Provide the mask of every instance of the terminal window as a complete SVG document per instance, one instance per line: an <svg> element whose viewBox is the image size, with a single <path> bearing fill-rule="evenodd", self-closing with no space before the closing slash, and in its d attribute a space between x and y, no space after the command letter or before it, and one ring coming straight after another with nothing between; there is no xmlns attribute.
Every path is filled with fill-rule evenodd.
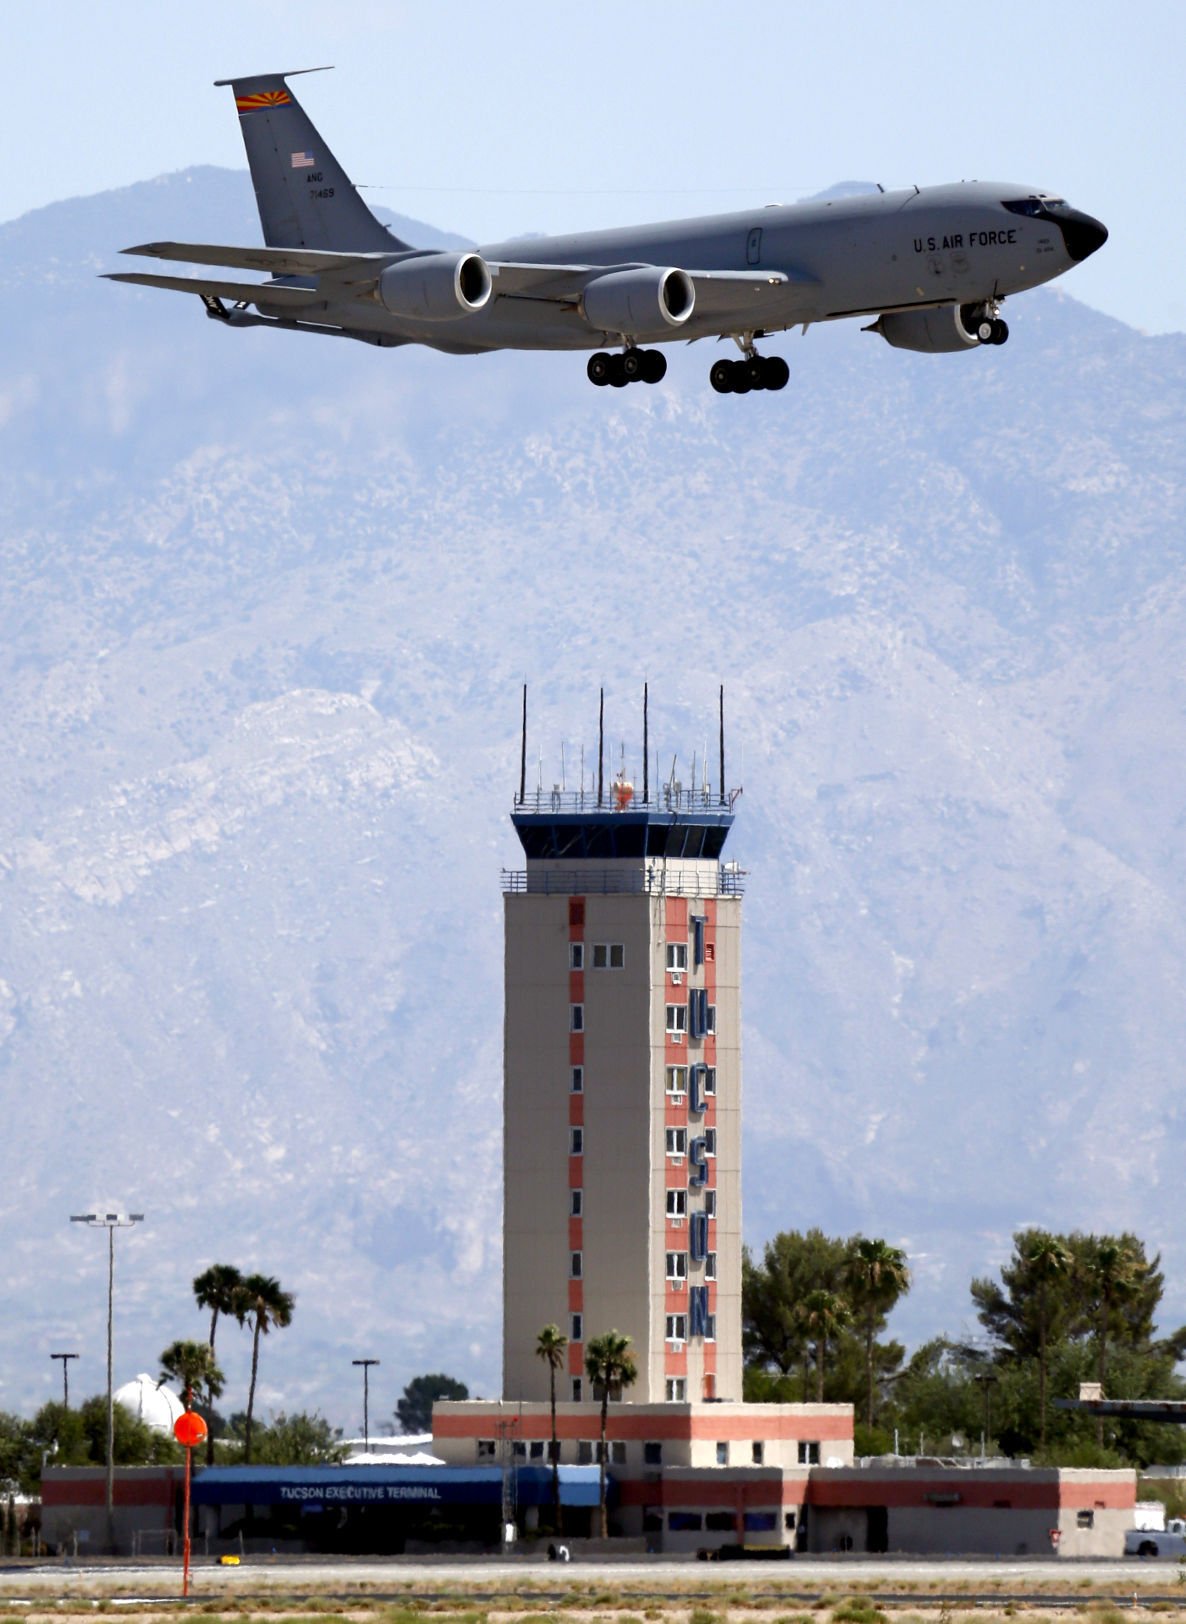
<svg viewBox="0 0 1186 1624"><path fill-rule="evenodd" d="M531 1440L529 1446L529 1458L533 1460L538 1460L543 1458L544 1454L544 1440Z"/></svg>
<svg viewBox="0 0 1186 1624"><path fill-rule="evenodd" d="M666 1383L666 1402L686 1402L686 1378L667 1378Z"/></svg>
<svg viewBox="0 0 1186 1624"><path fill-rule="evenodd" d="M668 1529L672 1532L700 1532L703 1527L703 1514L695 1512L679 1512L673 1511L668 1514Z"/></svg>
<svg viewBox="0 0 1186 1624"><path fill-rule="evenodd" d="M658 1466L662 1464L662 1442L644 1442L643 1451L644 1465Z"/></svg>
<svg viewBox="0 0 1186 1624"><path fill-rule="evenodd" d="M490 1459L494 1458L496 1451L496 1445L494 1440L480 1439L477 1442L477 1457L479 1460L484 1459Z"/></svg>
<svg viewBox="0 0 1186 1624"><path fill-rule="evenodd" d="M820 1458L820 1445L818 1441L800 1440L798 1446L798 1463L803 1464L819 1464Z"/></svg>
<svg viewBox="0 0 1186 1624"><path fill-rule="evenodd" d="M724 1466L728 1464L729 1456L729 1447L727 1441L718 1441L716 1445L716 1464L720 1466Z"/></svg>
<svg viewBox="0 0 1186 1624"><path fill-rule="evenodd" d="M706 1530L712 1532L732 1532L735 1527L735 1518L733 1513L728 1511L707 1512L705 1519Z"/></svg>
<svg viewBox="0 0 1186 1624"><path fill-rule="evenodd" d="M610 1441L609 1446L609 1460L611 1464L620 1465L626 1465L626 1443L622 1441Z"/></svg>
<svg viewBox="0 0 1186 1624"><path fill-rule="evenodd" d="M572 1378L572 1402L582 1402L582 1378Z"/></svg>
<svg viewBox="0 0 1186 1624"><path fill-rule="evenodd" d="M762 1441L754 1441L751 1446L751 1456L752 1464L759 1465L763 1465L764 1451L764 1446Z"/></svg>

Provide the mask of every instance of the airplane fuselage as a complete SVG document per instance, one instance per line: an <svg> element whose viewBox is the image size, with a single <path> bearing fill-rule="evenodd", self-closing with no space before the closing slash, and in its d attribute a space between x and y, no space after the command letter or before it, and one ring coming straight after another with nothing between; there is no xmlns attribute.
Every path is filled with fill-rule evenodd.
<svg viewBox="0 0 1186 1624"><path fill-rule="evenodd" d="M534 237L480 245L477 251L487 263L693 266L704 271L772 271L789 278L763 309L760 325L764 332L854 316L999 299L1041 285L1068 270L1077 261L1057 223L1006 211L1004 202L1041 195L1025 186L971 182L766 207L723 215L551 237ZM493 300L460 323L412 322L391 316L372 301L327 306L325 319L458 354L502 348L595 350L618 335L590 328L577 307L520 296L500 297L495 273ZM651 342L717 336L723 329L714 313L695 311L677 331L652 330L632 336ZM1067 209L1072 224L1091 219Z"/></svg>

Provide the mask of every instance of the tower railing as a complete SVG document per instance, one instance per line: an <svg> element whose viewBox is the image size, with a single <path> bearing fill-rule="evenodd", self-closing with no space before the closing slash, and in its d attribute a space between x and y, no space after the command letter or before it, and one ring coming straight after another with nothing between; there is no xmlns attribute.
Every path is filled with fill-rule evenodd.
<svg viewBox="0 0 1186 1624"><path fill-rule="evenodd" d="M646 799L634 786L615 780L606 784L600 799L593 789L569 790L555 784L549 789L537 788L514 802L513 811L518 813L659 812L730 812L740 792L732 789L723 799L718 791L708 787L694 788L674 781L663 784Z"/></svg>
<svg viewBox="0 0 1186 1624"><path fill-rule="evenodd" d="M682 864L654 859L616 868L596 868L591 864L571 869L551 868L542 864L527 870L501 870L501 888L504 893L554 895L620 894L659 894L691 897L744 895L746 872L732 864L720 865L711 874L706 863Z"/></svg>

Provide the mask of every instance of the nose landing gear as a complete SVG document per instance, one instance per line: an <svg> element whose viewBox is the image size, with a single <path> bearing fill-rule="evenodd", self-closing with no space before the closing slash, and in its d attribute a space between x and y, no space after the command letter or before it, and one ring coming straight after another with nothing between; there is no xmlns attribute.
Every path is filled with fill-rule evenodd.
<svg viewBox="0 0 1186 1624"><path fill-rule="evenodd" d="M597 386L623 387L627 384L640 381L649 384L657 384L664 378L667 368L667 359L660 350L642 350L630 344L619 355L602 351L594 352L587 364L587 375L590 381Z"/></svg>

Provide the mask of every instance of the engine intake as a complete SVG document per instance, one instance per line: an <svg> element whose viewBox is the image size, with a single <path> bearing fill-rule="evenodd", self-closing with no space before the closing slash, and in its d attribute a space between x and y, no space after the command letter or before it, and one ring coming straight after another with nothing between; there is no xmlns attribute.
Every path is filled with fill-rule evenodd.
<svg viewBox="0 0 1186 1624"><path fill-rule="evenodd" d="M686 272L676 268L642 267L606 273L586 285L583 296L583 311L586 320L593 329L635 338L663 334L666 329L683 325L692 314L695 303L695 287Z"/></svg>
<svg viewBox="0 0 1186 1624"><path fill-rule="evenodd" d="M471 315L485 307L492 295L492 279L485 261L476 253L432 253L397 262L385 268L379 277L378 298L388 313L403 319L435 322L454 320Z"/></svg>
<svg viewBox="0 0 1186 1624"><path fill-rule="evenodd" d="M976 330L979 307L951 305L943 307L884 314L867 330L877 332L893 347L924 353L948 353L977 347L982 342Z"/></svg>

